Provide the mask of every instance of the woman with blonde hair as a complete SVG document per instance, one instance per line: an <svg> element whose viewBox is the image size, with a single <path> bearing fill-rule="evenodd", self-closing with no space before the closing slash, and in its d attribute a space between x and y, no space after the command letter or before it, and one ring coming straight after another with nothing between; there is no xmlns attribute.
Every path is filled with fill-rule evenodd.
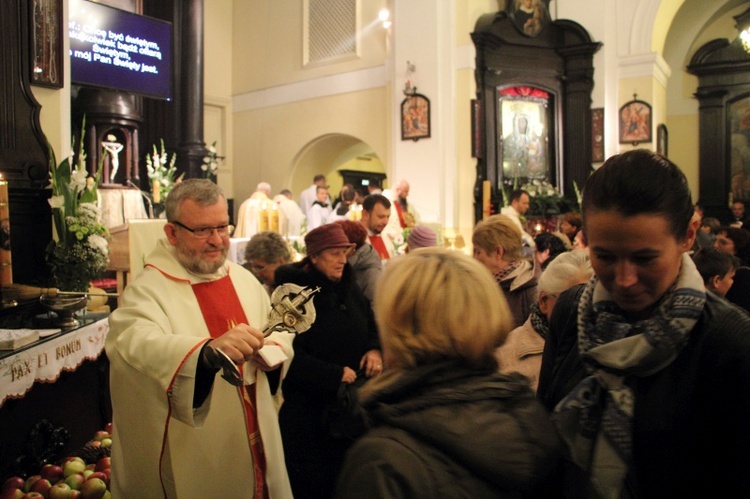
<svg viewBox="0 0 750 499"><path fill-rule="evenodd" d="M583 250L574 250L556 256L543 272L538 282L538 299L533 305L528 319L523 325L511 331L503 345L497 349L496 355L501 373L519 372L530 379L532 389L536 392L540 373L545 342L549 332L549 322L553 308L559 295L574 285L585 283L592 277L593 271L588 251Z"/></svg>
<svg viewBox="0 0 750 499"><path fill-rule="evenodd" d="M474 258L482 263L492 274L504 293L513 315L513 327L519 327L524 323L530 314L532 305L537 299L537 275L533 264L523 258L521 253L522 241L521 231L511 218L505 215L499 214L488 217L478 223L472 235L473 251Z"/></svg>
<svg viewBox="0 0 750 499"><path fill-rule="evenodd" d="M392 260L385 268L375 296L375 314L386 368L382 375L369 381L360 392L360 400L371 424L370 430L354 444L347 455L337 486L336 497L499 497L509 493L535 494L544 486L557 458L558 443L546 413L521 376L499 374L493 352L504 340L513 323L506 302L492 278L480 264L462 253L438 248L423 248Z"/></svg>

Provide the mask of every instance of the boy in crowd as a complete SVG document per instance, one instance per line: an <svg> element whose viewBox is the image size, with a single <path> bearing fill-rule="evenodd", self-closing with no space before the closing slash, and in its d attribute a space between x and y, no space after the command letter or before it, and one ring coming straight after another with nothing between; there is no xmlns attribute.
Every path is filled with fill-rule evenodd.
<svg viewBox="0 0 750 499"><path fill-rule="evenodd" d="M698 251L693 255L693 260L704 281L706 288L723 297L727 294L732 285L737 265L733 256L712 248L706 248Z"/></svg>

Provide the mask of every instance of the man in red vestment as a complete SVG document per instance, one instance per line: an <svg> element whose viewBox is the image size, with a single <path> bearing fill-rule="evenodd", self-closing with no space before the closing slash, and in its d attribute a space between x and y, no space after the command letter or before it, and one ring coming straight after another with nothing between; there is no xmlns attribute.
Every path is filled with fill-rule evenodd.
<svg viewBox="0 0 750 499"><path fill-rule="evenodd" d="M395 249L392 241L388 235L383 232L388 223L391 212L391 203L386 197L381 194L371 194L364 199L363 204L361 223L364 225L368 232L368 241L378 253L381 258L381 261L385 261L395 255Z"/></svg>
<svg viewBox="0 0 750 499"><path fill-rule="evenodd" d="M260 330L268 320L269 298L256 278L243 267L226 259L231 231L226 198L220 188L209 180L188 179L175 187L167 197L165 235L145 260L145 267L124 291L121 303L110 317L110 328L105 347L109 359L114 436L111 488L116 497L189 497L278 498L291 496L278 421L278 408L281 402L279 385L293 355L292 334L276 332L265 338ZM231 384L220 376L220 355L226 355L240 371ZM281 377L265 373L283 364Z"/></svg>

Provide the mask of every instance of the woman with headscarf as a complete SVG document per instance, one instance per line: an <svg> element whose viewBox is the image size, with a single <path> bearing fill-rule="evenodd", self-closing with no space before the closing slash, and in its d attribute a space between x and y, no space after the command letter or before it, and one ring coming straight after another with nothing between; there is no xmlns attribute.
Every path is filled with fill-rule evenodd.
<svg viewBox="0 0 750 499"><path fill-rule="evenodd" d="M293 342L295 355L284 382L284 403L280 409L279 419L288 474L295 497L319 498L330 497L337 473L351 441L333 438L325 431L324 416L327 407L335 401L342 383L354 383L358 376L372 377L379 374L383 367L377 330L369 303L353 280L346 256L352 246L339 224L331 223L313 230L304 237L308 256L298 263L278 267L274 278L277 285L288 283L320 289L313 299L316 316L315 321L307 332L298 335Z"/></svg>

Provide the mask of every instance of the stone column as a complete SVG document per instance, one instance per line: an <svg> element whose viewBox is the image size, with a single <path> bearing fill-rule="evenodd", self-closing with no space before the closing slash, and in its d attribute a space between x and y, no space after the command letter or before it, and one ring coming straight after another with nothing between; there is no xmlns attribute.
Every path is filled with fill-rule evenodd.
<svg viewBox="0 0 750 499"><path fill-rule="evenodd" d="M178 127L179 139L177 156L180 169L186 172L186 178L201 177L201 162L206 152L203 136L203 107L204 35L203 28L204 6L203 0L187 0L176 4L179 21L178 27L180 44L178 80L180 101Z"/></svg>

